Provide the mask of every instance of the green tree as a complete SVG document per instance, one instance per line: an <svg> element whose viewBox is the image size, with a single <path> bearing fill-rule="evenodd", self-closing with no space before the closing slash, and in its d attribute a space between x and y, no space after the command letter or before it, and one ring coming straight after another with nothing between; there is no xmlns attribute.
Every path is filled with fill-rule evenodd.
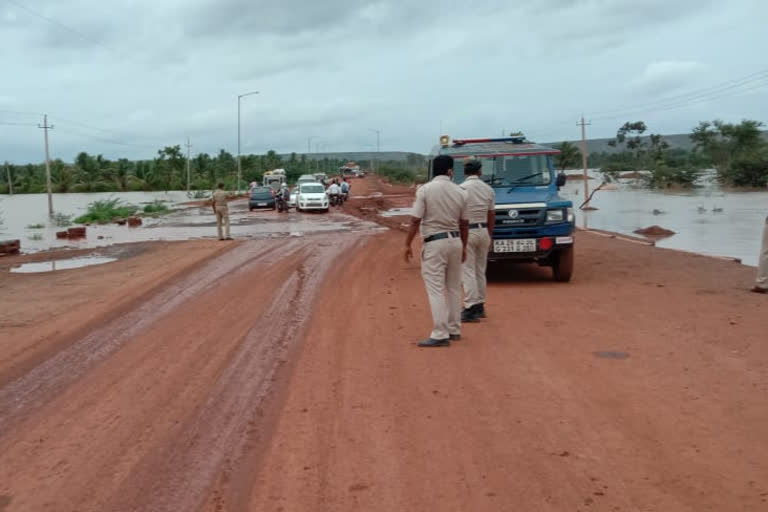
<svg viewBox="0 0 768 512"><path fill-rule="evenodd" d="M174 146L167 146L158 152L158 156L154 161L156 170L153 176L155 184L159 185L165 191L176 188L180 190L182 182L182 175L185 168L186 159L182 154L180 145Z"/></svg>
<svg viewBox="0 0 768 512"><path fill-rule="evenodd" d="M283 167L283 163L281 157L273 150L269 150L265 157L265 165L267 170L271 170L278 169Z"/></svg>
<svg viewBox="0 0 768 512"><path fill-rule="evenodd" d="M761 135L762 122L751 120L744 120L738 124L726 123L720 120L709 122L701 122L692 132L690 136L696 147L714 166L721 182L735 186L758 187L765 187L768 180L768 144Z"/></svg>
<svg viewBox="0 0 768 512"><path fill-rule="evenodd" d="M565 141L556 147L560 152L556 157L556 166L561 172L569 168L573 168L577 166L581 160L581 152L576 146L569 142Z"/></svg>

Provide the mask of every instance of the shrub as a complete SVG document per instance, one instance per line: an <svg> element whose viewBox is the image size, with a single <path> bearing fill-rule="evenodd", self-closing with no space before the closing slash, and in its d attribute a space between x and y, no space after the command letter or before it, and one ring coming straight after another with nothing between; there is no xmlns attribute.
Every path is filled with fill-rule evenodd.
<svg viewBox="0 0 768 512"><path fill-rule="evenodd" d="M89 204L87 212L83 215L76 218L75 222L80 224L87 223L106 223L110 222L115 218L123 218L133 215L136 211L136 207L128 204L122 203L120 199L112 198L113 199L95 201Z"/></svg>
<svg viewBox="0 0 768 512"><path fill-rule="evenodd" d="M170 210L163 200L156 200L151 203L144 206L143 211L147 214L160 214L169 212Z"/></svg>

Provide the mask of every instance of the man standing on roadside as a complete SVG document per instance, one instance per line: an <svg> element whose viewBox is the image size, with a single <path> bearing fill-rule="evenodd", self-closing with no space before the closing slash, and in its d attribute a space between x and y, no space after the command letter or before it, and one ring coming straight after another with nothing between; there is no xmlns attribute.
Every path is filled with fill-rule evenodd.
<svg viewBox="0 0 768 512"><path fill-rule="evenodd" d="M755 285L752 289L753 292L766 294L768 291L768 216L766 219L762 235L762 245L758 263L758 271Z"/></svg>
<svg viewBox="0 0 768 512"><path fill-rule="evenodd" d="M423 240L421 271L428 295L434 326L429 338L419 343L419 347L434 347L449 346L451 341L460 340L461 294L461 284L462 264L465 259L468 233L468 225L466 193L451 181L453 173L453 158L442 154L433 160L432 166L434 178L417 190L409 231L406 239L405 260L409 262L413 255L411 245L416 234L420 229Z"/></svg>
<svg viewBox="0 0 768 512"><path fill-rule="evenodd" d="M466 260L463 265L464 309L461 315L461 322L474 322L481 318L485 318L486 286L486 277L487 259L492 237L495 220L495 194L492 188L481 180L482 163L474 157L469 157L464 160L464 173L467 179L459 186L467 192L467 205L469 221L469 230L466 254Z"/></svg>
<svg viewBox="0 0 768 512"><path fill-rule="evenodd" d="M228 213L228 195L224 190L224 183L218 183L218 189L212 193L212 205L215 216L216 216L218 236L219 240L233 240L230 236L230 221ZM222 223L224 226L224 234L222 231Z"/></svg>

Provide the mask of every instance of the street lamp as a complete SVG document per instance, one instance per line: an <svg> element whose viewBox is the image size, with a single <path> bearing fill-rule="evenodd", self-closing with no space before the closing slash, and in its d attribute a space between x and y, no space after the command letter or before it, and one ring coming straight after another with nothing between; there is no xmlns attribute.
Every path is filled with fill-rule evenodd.
<svg viewBox="0 0 768 512"><path fill-rule="evenodd" d="M309 160L311 152L311 141L319 137L315 136L308 136L307 141L307 155L305 161L305 173L309 175L309 166L310 168Z"/></svg>
<svg viewBox="0 0 768 512"><path fill-rule="evenodd" d="M238 95L238 138L237 161L237 193L239 194L241 183L242 174L241 167L241 98L252 95L259 94L259 91L254 91Z"/></svg>
<svg viewBox="0 0 768 512"><path fill-rule="evenodd" d="M377 138L376 148L377 156L377 160L379 159L380 145L380 130L374 129L369 129L369 131L376 133ZM372 169L375 175L375 167ZM373 163L373 159L371 159L372 161Z"/></svg>

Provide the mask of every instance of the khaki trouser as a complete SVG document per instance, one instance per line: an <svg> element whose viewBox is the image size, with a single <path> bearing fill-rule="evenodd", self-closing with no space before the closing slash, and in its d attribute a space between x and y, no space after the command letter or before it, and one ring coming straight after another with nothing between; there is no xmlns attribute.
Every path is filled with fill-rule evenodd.
<svg viewBox="0 0 768 512"><path fill-rule="evenodd" d="M484 304L486 300L486 277L487 259L491 240L486 228L470 229L468 239L466 260L463 266L464 307L469 308L478 304Z"/></svg>
<svg viewBox="0 0 768 512"><path fill-rule="evenodd" d="M215 208L216 216L218 237L219 239L230 238L230 221L228 213L228 207L224 206L218 206ZM222 230L222 223L224 226L225 235L223 237Z"/></svg>
<svg viewBox="0 0 768 512"><path fill-rule="evenodd" d="M758 269L756 281L756 286L760 288L768 289L768 216L764 226L762 237L762 245L758 263Z"/></svg>
<svg viewBox="0 0 768 512"><path fill-rule="evenodd" d="M462 251L462 243L460 238L448 238L425 243L422 252L421 271L428 295L433 318L433 329L430 335L432 339L447 339L452 334L460 334L461 301L462 297L461 285Z"/></svg>

